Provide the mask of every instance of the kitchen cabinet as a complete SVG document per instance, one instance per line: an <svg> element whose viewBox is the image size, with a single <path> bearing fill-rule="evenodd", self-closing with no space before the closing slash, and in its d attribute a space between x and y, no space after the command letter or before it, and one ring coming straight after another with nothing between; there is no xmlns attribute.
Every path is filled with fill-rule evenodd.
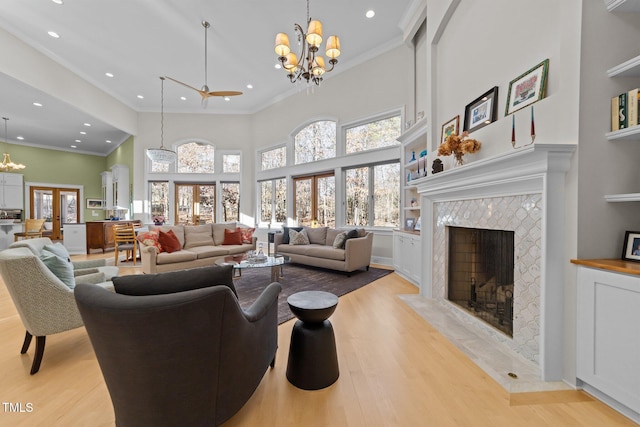
<svg viewBox="0 0 640 427"><path fill-rule="evenodd" d="M23 176L22 174L7 173L0 173L0 209L24 209L24 199Z"/></svg>

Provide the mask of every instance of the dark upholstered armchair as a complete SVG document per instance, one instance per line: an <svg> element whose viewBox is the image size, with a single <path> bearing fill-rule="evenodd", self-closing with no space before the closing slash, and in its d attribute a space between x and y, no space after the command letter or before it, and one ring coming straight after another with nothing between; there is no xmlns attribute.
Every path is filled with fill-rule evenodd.
<svg viewBox="0 0 640 427"><path fill-rule="evenodd" d="M282 287L277 283L270 284L248 310L240 308L233 286L231 266L215 266L151 275L134 275L113 278L116 294L91 285L78 285L75 290L75 297L112 399L117 426L216 426L232 417L253 394L269 366L274 366L277 346L277 299Z"/></svg>

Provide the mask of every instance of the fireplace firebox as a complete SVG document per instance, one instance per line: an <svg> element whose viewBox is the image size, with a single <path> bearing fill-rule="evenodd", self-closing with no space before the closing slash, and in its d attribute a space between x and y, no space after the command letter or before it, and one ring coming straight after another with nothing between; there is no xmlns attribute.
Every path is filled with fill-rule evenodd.
<svg viewBox="0 0 640 427"><path fill-rule="evenodd" d="M506 230L494 230L447 226L449 247L447 291L448 300L513 338L514 251L514 232Z"/></svg>

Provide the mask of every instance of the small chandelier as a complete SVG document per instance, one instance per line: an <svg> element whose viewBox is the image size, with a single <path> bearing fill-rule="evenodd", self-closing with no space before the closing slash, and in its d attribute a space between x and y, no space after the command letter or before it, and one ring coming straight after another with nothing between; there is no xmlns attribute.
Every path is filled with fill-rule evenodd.
<svg viewBox="0 0 640 427"><path fill-rule="evenodd" d="M293 30L298 34L298 41L301 46L301 51L299 57L290 50L288 34L284 33L278 33L276 37L275 46L275 51L282 66L287 73L291 82L294 83L303 78L308 82L312 81L318 86L323 79L323 74L332 71L335 65L339 61L336 59L340 54L340 42L338 36L334 35L330 36L327 40L325 53L329 60L331 66L328 70L325 66L324 57L316 55L322 42L322 25L320 21L312 20L309 15L309 0L307 0L307 32L306 34L300 25L296 23ZM298 57L301 59L299 63Z"/></svg>
<svg viewBox="0 0 640 427"><path fill-rule="evenodd" d="M164 77L160 77L161 81L161 143L160 148L151 149L147 149L147 154L148 158L155 162L168 164L175 163L177 159L177 152L164 148L163 143L164 112Z"/></svg>
<svg viewBox="0 0 640 427"><path fill-rule="evenodd" d="M11 161L9 153L5 152L4 154L2 163L0 163L0 171L11 171L24 169L26 166L20 163L15 163ZM8 144L7 129L7 122L9 118L3 116L5 131L5 144L9 145Z"/></svg>

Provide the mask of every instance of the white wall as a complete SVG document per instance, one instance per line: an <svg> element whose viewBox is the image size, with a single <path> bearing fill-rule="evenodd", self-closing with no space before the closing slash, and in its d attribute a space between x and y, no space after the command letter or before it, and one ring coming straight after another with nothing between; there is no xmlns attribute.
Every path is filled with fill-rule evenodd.
<svg viewBox="0 0 640 427"><path fill-rule="evenodd" d="M465 106L494 86L499 88L497 121L473 133L472 136L484 143L479 153L465 156L468 161L492 157L499 154L512 151L511 140L512 116L504 117L509 82L545 59L550 60L546 98L535 104L536 143L561 144L578 144L580 108L580 55L582 20L582 0L540 0L536 2L516 0L427 0L428 85L431 95L427 116L431 125L429 142L434 150L439 143L441 124L460 114L460 126L462 132ZM564 226L566 269L564 287L564 326L565 343L564 352L564 380L575 384L575 273L568 260L577 255L578 157L576 153L567 177L566 190L566 222ZM520 144L530 142L530 107L515 113L517 140ZM603 2L590 2L600 7L604 8Z"/></svg>
<svg viewBox="0 0 640 427"><path fill-rule="evenodd" d="M241 214L254 220L255 214L256 187L255 158L256 150L288 141L292 133L302 125L321 118L330 118L337 121L338 125L361 119L396 108L404 108L408 99L413 99L413 68L405 66L412 63L413 49L407 45L401 45L358 66L326 79L320 86L307 91L305 85L301 85L300 92L252 115L164 114L164 145L169 148L172 143L189 138L203 139L212 142L219 149L241 149L243 153L241 201ZM135 139L134 155L136 167L134 171L134 206L141 206L147 195L144 165L146 161L146 149L160 146L160 118L158 113L140 113L138 121L138 133ZM373 251L375 259L391 261L392 255L391 233L376 235ZM266 241L266 232L259 231L257 235L260 241ZM412 106L406 106L410 117L414 115Z"/></svg>

